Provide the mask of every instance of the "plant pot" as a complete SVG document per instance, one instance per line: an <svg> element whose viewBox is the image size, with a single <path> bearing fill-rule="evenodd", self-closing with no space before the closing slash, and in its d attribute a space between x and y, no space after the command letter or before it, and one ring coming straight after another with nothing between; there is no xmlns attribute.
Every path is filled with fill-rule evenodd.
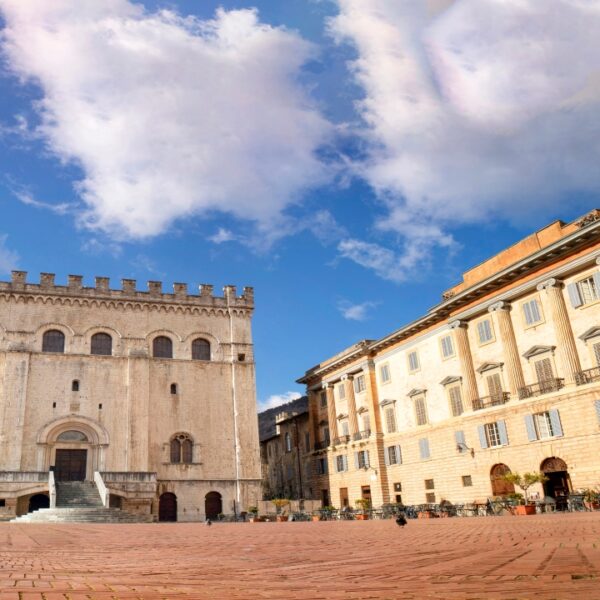
<svg viewBox="0 0 600 600"><path fill-rule="evenodd" d="M515 514L518 515L522 516L527 515L532 515L536 514L536 508L534 504L529 504L527 505L517 505L515 508Z"/></svg>
<svg viewBox="0 0 600 600"><path fill-rule="evenodd" d="M289 517L287 516L289 515L277 515L276 520L278 522L287 522Z"/></svg>
<svg viewBox="0 0 600 600"><path fill-rule="evenodd" d="M360 513L355 515L355 519L358 520L367 520L369 519L369 515L367 514Z"/></svg>
<svg viewBox="0 0 600 600"><path fill-rule="evenodd" d="M311 519L313 522L317 522L321 520L321 517L318 515L313 515L312 514Z"/></svg>
<svg viewBox="0 0 600 600"><path fill-rule="evenodd" d="M418 518L422 519L429 518L433 518L433 513L429 511L422 511L417 514Z"/></svg>
<svg viewBox="0 0 600 600"><path fill-rule="evenodd" d="M600 502L591 501L584 501L584 505L587 510L591 511L600 509Z"/></svg>

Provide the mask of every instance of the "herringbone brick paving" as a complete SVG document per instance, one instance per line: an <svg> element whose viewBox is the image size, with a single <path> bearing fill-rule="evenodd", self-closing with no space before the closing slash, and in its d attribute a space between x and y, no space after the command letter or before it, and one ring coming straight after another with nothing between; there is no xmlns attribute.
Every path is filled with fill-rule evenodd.
<svg viewBox="0 0 600 600"><path fill-rule="evenodd" d="M202 524L107 525L69 524L0 524L0 599L13 600L237 599L333 599L538 600L573 599L600 600L600 512L519 517L482 517L411 521L403 531L392 521L364 521L234 524L216 524L210 528Z"/></svg>

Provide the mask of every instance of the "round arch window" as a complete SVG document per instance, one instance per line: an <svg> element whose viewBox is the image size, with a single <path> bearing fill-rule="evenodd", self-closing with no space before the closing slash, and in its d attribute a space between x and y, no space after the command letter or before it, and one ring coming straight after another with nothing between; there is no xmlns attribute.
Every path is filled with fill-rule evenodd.
<svg viewBox="0 0 600 600"><path fill-rule="evenodd" d="M88 440L87 436L83 433L79 431L73 430L68 430L63 432L58 436L57 441L68 442L87 442Z"/></svg>

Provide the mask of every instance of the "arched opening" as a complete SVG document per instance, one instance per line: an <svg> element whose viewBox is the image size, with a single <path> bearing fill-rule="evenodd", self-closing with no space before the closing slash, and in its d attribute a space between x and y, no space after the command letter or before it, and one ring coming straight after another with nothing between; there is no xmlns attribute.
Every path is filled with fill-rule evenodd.
<svg viewBox="0 0 600 600"><path fill-rule="evenodd" d="M207 519L216 519L218 515L222 513L222 497L220 493L213 491L206 494L205 499L205 515Z"/></svg>
<svg viewBox="0 0 600 600"><path fill-rule="evenodd" d="M153 357L160 358L173 358L173 349L172 340L165 336L157 336L153 341Z"/></svg>
<svg viewBox="0 0 600 600"><path fill-rule="evenodd" d="M49 330L44 332L42 342L42 351L45 352L60 353L64 353L65 343L65 336L61 331L57 330Z"/></svg>
<svg viewBox="0 0 600 600"><path fill-rule="evenodd" d="M32 512L44 508L49 508L50 506L49 496L46 494L35 494L29 499L28 512Z"/></svg>
<svg viewBox="0 0 600 600"><path fill-rule="evenodd" d="M76 430L66 430L59 434L57 438L57 443L68 444L74 444L76 447L65 447L56 449L55 464L55 477L58 482L71 481L85 481L87 472L87 449L79 447L79 444L88 442L88 438L83 432Z"/></svg>
<svg viewBox="0 0 600 600"><path fill-rule="evenodd" d="M106 333L100 332L93 335L91 339L91 355L103 355L108 356L112 355L112 337Z"/></svg>
<svg viewBox="0 0 600 600"><path fill-rule="evenodd" d="M72 391L80 391L80 384L79 380L73 380L72 383Z"/></svg>
<svg viewBox="0 0 600 600"><path fill-rule="evenodd" d="M210 342L201 338L199 338L192 341L192 360L198 360L211 361L211 355Z"/></svg>
<svg viewBox="0 0 600 600"><path fill-rule="evenodd" d="M541 463L540 470L548 479L543 485L545 496L553 497L556 501L556 510L566 510L568 506L567 500L571 489L571 484L567 466L564 460L557 457L551 457L546 459Z"/></svg>
<svg viewBox="0 0 600 600"><path fill-rule="evenodd" d="M159 497L159 522L177 522L177 498L174 493L166 492Z"/></svg>
<svg viewBox="0 0 600 600"><path fill-rule="evenodd" d="M492 496L506 496L515 493L515 488L513 484L508 482L503 477L511 472L510 468L506 465L501 463L493 466L490 472L490 476L492 488Z"/></svg>
<svg viewBox="0 0 600 600"><path fill-rule="evenodd" d="M170 442L170 463L189 464L193 463L193 442L190 436L185 433L179 433L172 438Z"/></svg>
<svg viewBox="0 0 600 600"><path fill-rule="evenodd" d="M176 383L172 383L170 386L170 393L173 395L177 395L178 393L177 385Z"/></svg>

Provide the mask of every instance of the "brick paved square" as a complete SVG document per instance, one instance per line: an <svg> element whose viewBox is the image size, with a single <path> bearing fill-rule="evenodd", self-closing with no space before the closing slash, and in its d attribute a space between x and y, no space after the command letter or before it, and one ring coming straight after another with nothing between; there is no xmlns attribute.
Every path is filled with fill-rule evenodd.
<svg viewBox="0 0 600 600"><path fill-rule="evenodd" d="M0 598L52 600L109 599L298 599L423 599L446 600L573 599L600 600L600 512L519 517L484 517L410 521L405 529L398 528L393 521L217 524L210 528L200 524L101 525L68 524L0 524Z"/></svg>

